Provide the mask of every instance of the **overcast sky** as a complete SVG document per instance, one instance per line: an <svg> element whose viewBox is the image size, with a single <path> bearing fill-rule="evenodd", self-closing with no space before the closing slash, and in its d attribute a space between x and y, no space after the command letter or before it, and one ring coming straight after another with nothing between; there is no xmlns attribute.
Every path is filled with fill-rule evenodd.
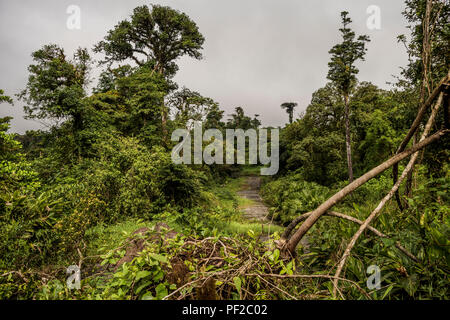
<svg viewBox="0 0 450 320"><path fill-rule="evenodd" d="M360 71L358 78L362 81L369 81L384 88L389 88L386 82L394 80L392 75L397 75L400 67L406 64L407 56L402 45L397 43L396 36L407 32L406 23L401 14L404 7L403 0L182 0L160 1L108 0L84 1L38 0L0 0L0 88L11 96L23 89L28 76L27 67L31 62L31 53L45 44L54 43L61 45L71 55L78 46L91 48L119 21L128 18L135 6L152 3L166 5L186 13L196 22L206 39L203 52L205 58L199 61L189 58L179 59L180 70L174 80L181 86L185 86L217 101L228 115L238 106L243 106L249 115L259 114L264 125L278 126L288 122L288 115L278 106L285 101L295 101L299 103L296 115L305 109L311 99L311 94L326 83L330 48L340 41L340 11L348 10L353 21L352 27L357 34L367 34L371 38L365 62L358 63ZM23 119L22 103L17 101L13 107L5 104L0 105L0 117L9 115L14 117L11 131L22 133L27 130L42 127L38 122ZM70 30L65 26L69 16L66 12L69 5L78 5L81 10L81 30ZM365 23L370 15L365 12L370 5L377 5L381 10L381 30L370 30Z"/></svg>

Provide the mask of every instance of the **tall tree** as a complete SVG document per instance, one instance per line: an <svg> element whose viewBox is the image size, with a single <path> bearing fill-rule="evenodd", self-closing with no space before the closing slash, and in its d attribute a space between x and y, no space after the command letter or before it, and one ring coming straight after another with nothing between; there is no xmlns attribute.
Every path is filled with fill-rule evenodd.
<svg viewBox="0 0 450 320"><path fill-rule="evenodd" d="M187 55L196 59L202 59L201 50L205 39L198 29L197 25L185 14L166 6L152 5L151 9L146 5L135 8L130 20L124 20L118 23L113 29L109 31L106 37L95 46L94 52L101 52L105 54L104 63L110 64L127 60L132 60L139 66L151 66L154 71L169 78L173 77L178 69L175 61L183 55ZM163 134L167 139L167 129L168 109L164 104L161 108L161 117Z"/></svg>
<svg viewBox="0 0 450 320"><path fill-rule="evenodd" d="M258 124L253 120L249 117L250 116L245 115L244 109L241 107L236 107L235 109L235 113L231 114L231 118L229 119L227 123L227 127L233 129L241 129L245 130L258 128L253 125Z"/></svg>
<svg viewBox="0 0 450 320"><path fill-rule="evenodd" d="M8 116L6 117L0 117L0 161L8 160L15 150L19 149L19 143L13 139L12 135L6 133L9 128L9 123L12 118ZM4 95L4 91L0 88L0 104L5 102L6 103L11 104L13 103L12 99L8 96Z"/></svg>
<svg viewBox="0 0 450 320"><path fill-rule="evenodd" d="M289 116L289 122L291 125L293 121L293 117L294 107L295 109L298 105L298 103L290 102L286 102L282 104L281 103L281 108L285 109Z"/></svg>
<svg viewBox="0 0 450 320"><path fill-rule="evenodd" d="M109 68L101 73L98 80L97 86L93 90L93 94L101 93L105 93L109 91L117 89L117 80L125 77L130 76L137 70L131 66L126 64L115 68Z"/></svg>
<svg viewBox="0 0 450 320"><path fill-rule="evenodd" d="M67 59L64 49L54 44L50 44L35 52L32 55L35 64L30 65L28 69L30 73L26 89L19 94L19 98L28 103L24 108L28 118L35 119L57 119L61 120L69 118L72 122L73 130L75 133L82 129L83 125L83 118L85 107L83 100L86 96L85 88L88 84L89 69L91 64L91 59L87 50L80 48L75 52L72 60Z"/></svg>
<svg viewBox="0 0 450 320"><path fill-rule="evenodd" d="M218 105L210 98L202 96L200 93L196 92L184 87L184 88L179 91L175 92L169 99L169 106L171 107L176 119L179 124L185 125L188 120L192 120L203 121L213 105Z"/></svg>
<svg viewBox="0 0 450 320"><path fill-rule="evenodd" d="M362 35L355 39L356 35L348 26L352 21L348 16L348 11L341 12L342 23L343 27L339 29L342 35L343 41L339 44L335 45L329 52L331 55L331 60L328 64L329 68L327 78L334 82L344 100L345 108L344 116L345 118L345 128L346 146L349 182L353 182L353 172L351 146L350 125L350 104L349 100L351 91L357 81L356 76L359 72L355 65L356 60L364 60L366 49L366 43L370 41L368 36Z"/></svg>
<svg viewBox="0 0 450 320"><path fill-rule="evenodd" d="M201 51L205 39L199 31L197 25L185 14L166 6L152 5L151 9L146 5L135 8L130 20L124 20L118 23L113 29L109 31L106 37L95 46L94 51L105 53L105 58L102 63L111 64L115 62L122 62L126 60L132 60L138 65L151 64L155 71L166 74L168 76L173 76L178 69L174 61L184 55L188 55L196 59L202 59Z"/></svg>
<svg viewBox="0 0 450 320"><path fill-rule="evenodd" d="M399 86L417 93L417 108L419 111L421 107L430 96L432 89L442 78L446 76L449 70L450 60L450 35L448 25L448 19L450 12L450 3L447 1L427 0L408 0L404 2L406 6L403 14L409 24L407 28L411 31L409 44L405 35L399 35L398 40L404 43L409 56L409 64L401 70L403 78L398 83ZM440 145L436 145L428 148L427 152L424 152L425 157L420 159L429 164L429 168L434 167L434 169L441 168L432 174L439 175L445 172L442 168L442 164L448 158L448 154L442 152ZM411 196L414 167L408 174L405 190L405 196ZM393 182L396 183L398 176L398 164L393 166ZM402 204L398 190L395 195L399 208L404 209ZM439 114L436 120L437 126L446 120ZM413 137L413 144L417 143L419 136L418 130ZM397 152L401 152L406 147L402 144ZM444 111L443 114L444 118L449 113ZM444 98L444 110L447 102ZM443 156L436 156L439 154L443 154ZM427 153L433 156L426 156ZM409 205L406 201L404 205Z"/></svg>
<svg viewBox="0 0 450 320"><path fill-rule="evenodd" d="M258 114L254 114L254 118L251 120L252 126L252 127L256 129L260 127L262 123L261 122L258 118L260 115Z"/></svg>
<svg viewBox="0 0 450 320"><path fill-rule="evenodd" d="M406 35L400 35L397 39L405 45L409 58L409 63L402 71L403 80L399 84L406 87L416 87L419 93L419 99L424 100L430 93L432 86L438 83L447 74L450 63L450 35L448 29L448 18L450 14L450 4L448 1L428 0L406 0L403 15L408 23L407 28L411 31L408 43Z"/></svg>
<svg viewBox="0 0 450 320"><path fill-rule="evenodd" d="M219 108L218 104L213 104L209 109L207 115L206 114L205 126L204 124L205 129L217 129L221 130L225 127L225 123L222 120L224 112L224 111Z"/></svg>
<svg viewBox="0 0 450 320"><path fill-rule="evenodd" d="M154 72L148 66L142 66L129 76L122 77L117 79L117 90L119 97L123 98L125 107L128 115L127 126L130 133L143 139L148 146L164 143L167 145L166 135L167 131L161 119L162 110L165 106L164 100L168 93L175 89L173 82L167 80L163 75Z"/></svg>

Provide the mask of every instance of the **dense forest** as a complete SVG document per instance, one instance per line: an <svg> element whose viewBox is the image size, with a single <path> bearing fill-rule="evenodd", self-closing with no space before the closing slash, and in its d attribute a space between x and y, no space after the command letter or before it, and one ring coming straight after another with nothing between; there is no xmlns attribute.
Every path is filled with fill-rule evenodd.
<svg viewBox="0 0 450 320"><path fill-rule="evenodd" d="M51 128L17 134L9 132L11 117L0 118L0 299L336 299L449 299L450 176L449 171L450 2L433 0L405 0L404 11L410 34L397 36L410 56L388 90L358 79L358 66L363 65L370 37L353 32L351 12L341 12L341 25L336 25L337 44L329 49L327 84L315 91L305 111L297 115L298 102L282 102L274 108L289 115L289 122L282 128L264 128L258 115L246 114L245 107L236 107L229 120L217 101L174 82L181 56L201 60L205 38L194 21L184 13L162 5L146 5L135 8L125 20L116 23L94 47L68 52L58 44L47 44L33 52L26 87L17 93L0 90L1 108L9 108L15 94L29 119L51 121ZM175 129L193 130L193 122L201 123L202 130L215 129L224 134L230 129L279 131L279 170L274 176L260 176L261 164L177 164L172 161L172 150L179 142L171 138ZM371 269L380 272L381 280L369 287ZM260 220L249 214L256 208L266 213ZM101 61L93 60L93 53L102 56ZM244 196L254 190L256 199ZM76 287L68 287L70 277Z"/></svg>

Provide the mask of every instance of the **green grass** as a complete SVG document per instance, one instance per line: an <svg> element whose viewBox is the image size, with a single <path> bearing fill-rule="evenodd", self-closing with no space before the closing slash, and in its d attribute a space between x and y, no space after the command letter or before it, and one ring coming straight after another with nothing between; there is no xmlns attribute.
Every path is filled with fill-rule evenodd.
<svg viewBox="0 0 450 320"><path fill-rule="evenodd" d="M212 187L210 192L216 196L217 200L217 205L229 209L236 209L240 204L245 202L239 199L236 194L241 188L244 182L244 177L240 177L236 179L229 179L223 184Z"/></svg>
<svg viewBox="0 0 450 320"><path fill-rule="evenodd" d="M87 249L88 255L94 255L103 254L112 249L119 247L123 242L126 239L135 231L140 228L145 227L151 228L156 222L143 221L139 219L128 219L124 221L111 225L100 224L91 228L86 231L86 236L88 240L88 247Z"/></svg>
<svg viewBox="0 0 450 320"><path fill-rule="evenodd" d="M217 205L229 209L235 210L236 214L232 220L221 225L220 232L228 235L245 234L252 230L255 234L281 232L283 228L276 225L267 226L260 223L247 221L242 218L242 209L253 205L255 201L237 195L237 192L243 189L245 184L245 176L252 175L259 175L259 171L260 167L256 166L245 166L241 172L241 177L227 180L224 184L215 187L210 191L217 196Z"/></svg>
<svg viewBox="0 0 450 320"><path fill-rule="evenodd" d="M238 196L237 192L243 189L245 182L245 177L238 177L240 178L231 179L227 180L224 184L215 187L210 191L216 195L219 205L225 208L238 210L239 209L245 208L254 204L254 201L250 199Z"/></svg>
<svg viewBox="0 0 450 320"><path fill-rule="evenodd" d="M237 196L238 207L241 209L244 208L248 207L254 204L256 202L252 200L247 198Z"/></svg>
<svg viewBox="0 0 450 320"><path fill-rule="evenodd" d="M224 229L219 231L229 234L245 234L249 231L252 230L255 234L259 234L264 233L264 234L277 232L280 233L283 229L282 227L275 225L262 225L261 223L251 222L231 221L225 225Z"/></svg>
<svg viewBox="0 0 450 320"><path fill-rule="evenodd" d="M246 176L255 175L259 176L260 174L260 169L262 168L261 166L251 165L245 165L241 170L240 174L242 175L240 176Z"/></svg>
<svg viewBox="0 0 450 320"><path fill-rule="evenodd" d="M252 230L256 234L266 233L281 232L283 227L275 225L267 226L260 223L247 221L243 219L241 210L254 204L253 200L238 196L237 192L243 189L245 182L245 177L241 177L227 180L224 184L212 187L210 191L216 198L215 205L237 212L230 221L221 223L219 232L230 236L238 234L245 234ZM140 228L145 227L151 228L155 225L156 221L144 221L140 219L130 218L112 225L100 224L87 230L86 235L88 245L87 252L88 255L96 255L103 254L122 245L125 240L135 231ZM244 174L251 174L260 168L255 166L244 169ZM181 231L176 226L172 226L177 231Z"/></svg>

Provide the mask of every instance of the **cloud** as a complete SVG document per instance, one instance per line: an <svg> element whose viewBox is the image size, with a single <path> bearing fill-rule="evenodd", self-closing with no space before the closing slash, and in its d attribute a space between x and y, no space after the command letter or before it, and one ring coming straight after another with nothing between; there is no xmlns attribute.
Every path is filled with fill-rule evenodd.
<svg viewBox="0 0 450 320"><path fill-rule="evenodd" d="M264 125L284 125L288 120L288 115L278 107L285 101L295 101L299 103L298 113L304 110L309 103L312 93L326 83L327 64L329 60L328 50L340 40L339 35L340 11L347 10L354 21L352 25L357 34L368 34L372 39L365 62L359 64L359 79L387 88L386 81L392 81L392 74L398 74L399 67L406 64L407 58L403 47L396 42L397 34L406 33L406 23L401 14L403 7L402 1L273 0L232 0L222 1L200 0L153 1L172 7L188 14L198 25L206 40L204 48L204 60L198 61L185 57L179 60L180 70L175 79L182 86L186 86L218 101L228 115L238 106L242 106L249 115L259 114ZM115 1L111 0L89 1L29 1L5 1L0 4L0 47L0 85L10 96L23 89L27 80L27 67L31 62L31 53L47 43L57 43L70 52L81 46L90 48L105 36L106 32L122 19L127 18L136 6L150 3L146 1ZM22 133L26 130L40 128L39 123L23 119L22 103L16 102L15 107L0 105L0 117L10 115L14 117L12 131ZM368 30L366 26L367 15L366 10L369 5L378 5L381 9L382 25L380 30ZM81 8L81 30L70 30L66 29L67 7L73 3Z"/></svg>

